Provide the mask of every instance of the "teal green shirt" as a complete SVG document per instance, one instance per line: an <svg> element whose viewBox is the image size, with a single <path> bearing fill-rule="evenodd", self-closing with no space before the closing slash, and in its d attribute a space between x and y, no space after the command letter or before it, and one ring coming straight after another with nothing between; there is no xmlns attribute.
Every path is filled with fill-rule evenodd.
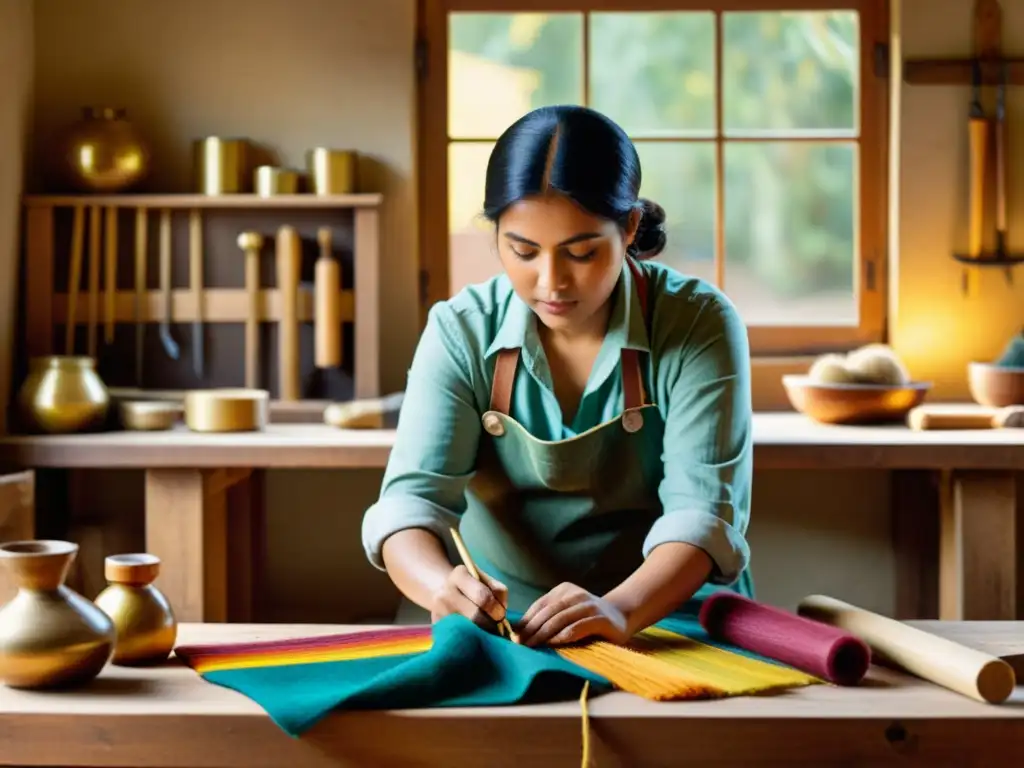
<svg viewBox="0 0 1024 768"><path fill-rule="evenodd" d="M397 438L386 469L379 501L365 513L362 532L364 549L371 563L382 570L381 548L386 537L412 526L435 531L444 541L466 507L465 491L473 472L482 431L481 417L488 409L496 353L505 346L522 348L509 414L540 440L565 439L620 415L624 407L619 354L623 347L640 350L648 399L657 404L664 419L664 473L657 490L664 512L652 527L642 547L645 558L660 542L683 541L705 549L716 565L712 582L731 585L749 563L746 535L750 513L753 455L749 347L745 326L733 304L714 286L654 261L640 262L648 277L648 301L653 301L652 332L648 335L630 270L625 266L615 291L609 327L572 424L564 424L531 308L518 298L505 274L463 289L451 299L433 305L412 361L397 428Z"/></svg>

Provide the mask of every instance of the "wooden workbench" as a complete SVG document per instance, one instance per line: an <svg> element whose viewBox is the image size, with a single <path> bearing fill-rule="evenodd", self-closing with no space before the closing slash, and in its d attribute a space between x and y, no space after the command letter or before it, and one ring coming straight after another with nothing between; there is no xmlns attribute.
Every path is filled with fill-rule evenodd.
<svg viewBox="0 0 1024 768"><path fill-rule="evenodd" d="M284 734L255 703L240 694L205 682L192 670L173 661L156 669L107 668L90 686L78 692L40 693L0 689L0 766L132 766L136 768L259 768L351 766L442 768L465 766L555 768L581 764L581 715L578 702L508 707L334 713L298 740ZM946 766L1011 764L1024 747L1024 687L1002 706L985 705L920 680L876 667L859 688L812 686L776 696L740 697L716 701L654 703L619 692L593 698L589 705L594 766L765 765L897 765ZM999 655L1024 653L1024 623L963 623L913 622L923 628ZM353 627L268 625L183 625L179 643L233 642L342 632Z"/></svg>
<svg viewBox="0 0 1024 768"><path fill-rule="evenodd" d="M794 413L758 413L754 419L754 466L759 470L880 469L894 472L894 514L899 590L915 592L899 600L907 604L923 603L919 593L937 590L941 619L1024 619L1017 530L1024 525L1024 430L914 431L901 427L825 427ZM146 474L146 547L165 561L160 582L184 621L222 621L229 618L229 603L245 603L251 569L254 506L260 504L251 473L265 469L340 469L384 467L395 437L392 431L347 431L310 423L269 425L265 432L211 435L192 433L183 428L157 433L121 432L87 435L0 438L0 462L28 468L138 468ZM901 608L901 617L936 617L930 609ZM932 578L925 562L939 552L939 572ZM244 607L234 615L245 617Z"/></svg>

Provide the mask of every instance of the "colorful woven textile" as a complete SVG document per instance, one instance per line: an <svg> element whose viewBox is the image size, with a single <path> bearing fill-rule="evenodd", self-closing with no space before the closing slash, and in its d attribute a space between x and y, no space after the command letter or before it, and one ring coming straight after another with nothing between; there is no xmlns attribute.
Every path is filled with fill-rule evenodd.
<svg viewBox="0 0 1024 768"><path fill-rule="evenodd" d="M745 652L715 646L696 624L667 622L640 633L626 648L598 640L560 648L527 648L479 628L464 617L452 615L431 626L398 626L385 629L282 641L214 646L181 646L175 654L209 682L238 691L258 703L283 730L296 737L333 710L398 709L403 708L506 705L578 698L587 681L591 696L617 688L654 700L691 699L762 693L821 682L817 678Z"/></svg>

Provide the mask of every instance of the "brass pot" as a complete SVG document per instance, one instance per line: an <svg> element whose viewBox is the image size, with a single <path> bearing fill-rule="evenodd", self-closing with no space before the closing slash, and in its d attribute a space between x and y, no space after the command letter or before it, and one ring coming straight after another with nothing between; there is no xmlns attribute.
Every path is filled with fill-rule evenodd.
<svg viewBox="0 0 1024 768"><path fill-rule="evenodd" d="M121 192L134 186L143 179L150 169L150 150L140 133L128 119L124 109L105 107L84 107L82 117L66 131L60 149L61 172L72 186L81 192L112 193Z"/></svg>
<svg viewBox="0 0 1024 768"><path fill-rule="evenodd" d="M29 372L18 393L18 406L26 427L50 433L72 433L96 428L104 422L109 408L110 399L108 390L96 372L94 359L86 356L50 356L31 359L29 366Z"/></svg>
<svg viewBox="0 0 1024 768"><path fill-rule="evenodd" d="M175 645L177 625L173 610L167 599L153 584L159 573L160 559L153 555L142 553L108 556L105 560L105 577L109 584L96 598L96 605L112 619L116 628L117 638L112 660L114 664L127 666L154 663L166 660Z"/></svg>
<svg viewBox="0 0 1024 768"><path fill-rule="evenodd" d="M70 542L46 540L12 542L0 545L0 559L10 570L18 586L16 596L0 610L0 681L14 688L45 688L70 686L87 682L99 674L111 657L116 636L114 625L110 618L90 601L64 585L68 571L78 551L78 545Z"/></svg>

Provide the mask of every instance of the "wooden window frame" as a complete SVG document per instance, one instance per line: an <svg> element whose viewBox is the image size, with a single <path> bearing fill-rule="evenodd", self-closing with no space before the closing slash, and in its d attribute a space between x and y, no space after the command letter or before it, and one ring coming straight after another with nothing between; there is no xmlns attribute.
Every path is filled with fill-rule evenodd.
<svg viewBox="0 0 1024 768"><path fill-rule="evenodd" d="M747 326L754 358L793 357L848 350L863 344L886 341L888 282L887 236L888 182L888 80L877 52L886 50L889 26L889 0L417 0L418 128L417 132L419 216L420 312L421 329L431 305L449 298L448 162L447 17L450 12L528 12L687 11L856 10L860 15L859 196L860 227L854 234L859 261L855 282L859 300L860 326ZM723 273L723 228L716 225L715 273L719 282ZM717 206L721 204L721 170L719 157ZM716 47L721 58L720 39ZM716 73L722 71L716 60Z"/></svg>

